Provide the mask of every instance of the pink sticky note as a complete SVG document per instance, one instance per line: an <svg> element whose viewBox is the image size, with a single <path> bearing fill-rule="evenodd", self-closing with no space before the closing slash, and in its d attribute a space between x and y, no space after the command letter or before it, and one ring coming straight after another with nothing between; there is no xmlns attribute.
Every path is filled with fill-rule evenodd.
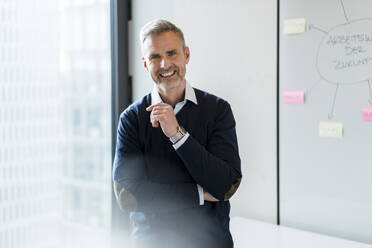
<svg viewBox="0 0 372 248"><path fill-rule="evenodd" d="M285 91L283 92L283 96L284 104L304 104L305 102L305 92L302 90L292 90L290 91Z"/></svg>
<svg viewBox="0 0 372 248"><path fill-rule="evenodd" d="M363 121L366 122L372 122L372 107L367 107L363 108Z"/></svg>

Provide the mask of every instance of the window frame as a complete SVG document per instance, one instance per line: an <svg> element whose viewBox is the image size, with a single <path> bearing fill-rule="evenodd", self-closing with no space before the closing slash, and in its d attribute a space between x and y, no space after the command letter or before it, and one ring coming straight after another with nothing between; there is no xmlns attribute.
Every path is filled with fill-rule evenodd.
<svg viewBox="0 0 372 248"><path fill-rule="evenodd" d="M112 136L111 134L112 164L113 164L115 154L117 131L119 117L122 111L132 103L132 95L131 78L129 74L129 22L131 19L131 0L110 0L110 8L111 52L111 128ZM113 189L111 186L112 201L111 208L112 212L111 219L112 234L115 235L115 233L120 232L120 241L116 239L119 237L114 237L114 243L129 242L130 223L129 222L128 214L121 212L117 204Z"/></svg>

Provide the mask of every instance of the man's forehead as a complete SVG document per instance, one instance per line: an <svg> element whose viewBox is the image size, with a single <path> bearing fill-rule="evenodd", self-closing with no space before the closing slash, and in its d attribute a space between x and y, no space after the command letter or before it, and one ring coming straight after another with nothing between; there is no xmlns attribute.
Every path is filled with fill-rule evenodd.
<svg viewBox="0 0 372 248"><path fill-rule="evenodd" d="M142 48L143 48L143 52L152 52L156 51L161 52L165 52L177 49L182 49L183 45L181 40L175 33L171 32L164 32L166 33L159 34L155 34L148 37L147 38L144 42Z"/></svg>

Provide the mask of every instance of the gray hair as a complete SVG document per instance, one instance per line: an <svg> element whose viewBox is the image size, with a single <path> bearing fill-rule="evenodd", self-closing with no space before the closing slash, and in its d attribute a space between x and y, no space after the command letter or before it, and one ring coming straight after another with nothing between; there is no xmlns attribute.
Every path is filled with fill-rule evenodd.
<svg viewBox="0 0 372 248"><path fill-rule="evenodd" d="M178 36L181 41L183 45L184 48L185 46L185 42L183 32L177 26L170 22L166 20L159 19L155 19L155 20L149 22L142 27L140 33L140 37L141 45L142 47L144 43L147 38L152 35L159 35L166 32L170 31L174 33Z"/></svg>

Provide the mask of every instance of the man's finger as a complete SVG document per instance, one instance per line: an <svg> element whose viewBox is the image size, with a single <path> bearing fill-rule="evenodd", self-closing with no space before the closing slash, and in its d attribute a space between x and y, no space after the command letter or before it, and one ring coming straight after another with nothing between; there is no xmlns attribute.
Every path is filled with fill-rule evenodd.
<svg viewBox="0 0 372 248"><path fill-rule="evenodd" d="M150 121L153 127L157 128L159 125L159 121L155 118L153 117L155 116L151 116Z"/></svg>
<svg viewBox="0 0 372 248"><path fill-rule="evenodd" d="M146 111L149 111L147 112L151 111L152 111L152 110L155 106L156 105L152 105L148 107L147 106Z"/></svg>
<svg viewBox="0 0 372 248"><path fill-rule="evenodd" d="M158 121L154 121L153 123L152 121L152 126L156 128L159 127L159 122Z"/></svg>
<svg viewBox="0 0 372 248"><path fill-rule="evenodd" d="M158 114L154 114L153 116L154 120L159 121L160 122L165 120L166 119L166 115L162 114L164 113L160 113Z"/></svg>
<svg viewBox="0 0 372 248"><path fill-rule="evenodd" d="M154 107L158 106L162 106L166 104L159 102L161 103L157 103L150 106L146 108L146 111L152 111Z"/></svg>
<svg viewBox="0 0 372 248"><path fill-rule="evenodd" d="M165 109L155 108L154 110L153 108L152 115L159 115L167 113L166 112L166 110Z"/></svg>

